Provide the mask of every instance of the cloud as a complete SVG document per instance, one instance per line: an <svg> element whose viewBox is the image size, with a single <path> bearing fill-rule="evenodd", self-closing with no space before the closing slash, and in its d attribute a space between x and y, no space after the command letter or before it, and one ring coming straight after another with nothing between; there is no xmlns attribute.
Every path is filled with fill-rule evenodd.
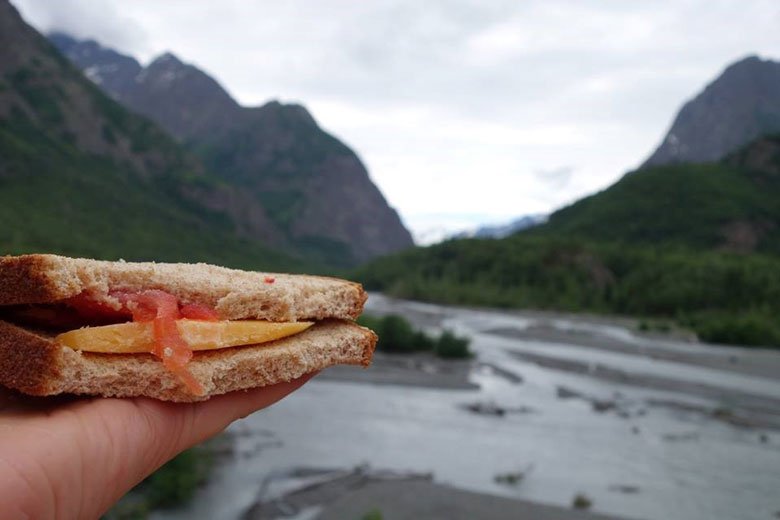
<svg viewBox="0 0 780 520"><path fill-rule="evenodd" d="M142 25L131 18L122 14L119 5L109 2L96 2L89 0L74 0L43 2L35 0L14 0L14 4L26 19L43 32L58 30L65 31L76 37L94 39L117 50L128 52L133 52L143 48L148 44L148 36Z"/></svg>
<svg viewBox="0 0 780 520"><path fill-rule="evenodd" d="M550 169L543 169L534 171L535 177L541 182L547 185L550 189L557 190L563 189L570 181L575 170L572 166L562 166Z"/></svg>
<svg viewBox="0 0 780 520"><path fill-rule="evenodd" d="M546 212L604 187L644 160L661 138L677 109L732 61L751 53L780 58L780 13L774 0L708 2L704 0L649 0L585 3L574 0L491 1L417 0L247 2L240 0L132 0L61 0L49 2L14 0L31 23L44 30L56 26L119 48L145 61L167 49L211 73L244 104L259 104L273 97L307 104L321 125L357 150L380 188L408 222L431 222L424 215L451 215L452 226L462 224L462 214L485 215L485 221L499 221L506 216Z"/></svg>

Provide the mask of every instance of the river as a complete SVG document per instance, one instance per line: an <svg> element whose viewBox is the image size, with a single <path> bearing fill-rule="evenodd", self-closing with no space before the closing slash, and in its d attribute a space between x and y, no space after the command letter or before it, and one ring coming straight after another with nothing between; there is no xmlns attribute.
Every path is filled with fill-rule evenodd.
<svg viewBox="0 0 780 520"><path fill-rule="evenodd" d="M592 498L594 511L630 518L677 520L724 519L769 520L780 510L780 432L772 425L780 416L780 372L780 354L641 337L618 324L539 314L473 310L403 301L372 294L366 311L378 314L398 313L431 330L447 327L470 337L480 366L469 375L477 390L450 390L315 379L281 403L238 422L229 429L235 443L235 454L222 459L209 483L186 509L154 514L155 519L237 519L252 505L269 476L283 475L297 467L349 468L366 463L375 468L432 473L435 481L470 490L568 507L578 492ZM477 401L523 411L499 417L469 413L462 406ZM495 475L520 471L526 475L518 486L496 483ZM760 422L748 428L731 419L743 412ZM500 371L504 370L523 379L520 383ZM572 366L587 366L588 370L571 370ZM280 492L265 486L263 493ZM606 403L599 412L595 403Z"/></svg>

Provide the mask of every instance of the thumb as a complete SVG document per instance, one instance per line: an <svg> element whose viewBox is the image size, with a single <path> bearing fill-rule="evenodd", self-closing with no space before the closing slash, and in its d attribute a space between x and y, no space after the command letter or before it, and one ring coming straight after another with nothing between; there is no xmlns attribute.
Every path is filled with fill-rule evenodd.
<svg viewBox="0 0 780 520"><path fill-rule="evenodd" d="M315 374L310 374L294 381L215 397L200 403L176 404L143 398L129 399L90 399L35 414L28 412L0 420L0 505L10 504L10 519L18 513L20 518L97 518L134 486L180 452L218 433L235 420L276 402L301 386Z"/></svg>

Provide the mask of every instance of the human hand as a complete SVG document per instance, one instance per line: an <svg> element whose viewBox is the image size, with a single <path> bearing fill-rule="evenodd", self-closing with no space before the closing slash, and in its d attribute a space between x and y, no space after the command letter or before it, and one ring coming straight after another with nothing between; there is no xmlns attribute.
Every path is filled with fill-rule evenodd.
<svg viewBox="0 0 780 520"><path fill-rule="evenodd" d="M315 374L309 374L295 381L214 397L204 402L183 404L165 402L144 398L120 399L92 398L32 398L0 388L0 509L3 519L97 519L129 490L177 454L217 434L234 421L273 404L301 386Z"/></svg>

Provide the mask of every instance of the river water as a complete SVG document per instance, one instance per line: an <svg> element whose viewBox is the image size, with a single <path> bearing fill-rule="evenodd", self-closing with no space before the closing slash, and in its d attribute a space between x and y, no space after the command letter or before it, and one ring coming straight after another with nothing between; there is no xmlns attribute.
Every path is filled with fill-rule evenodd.
<svg viewBox="0 0 780 520"><path fill-rule="evenodd" d="M760 377L654 358L547 341L513 338L491 332L503 328L522 330L538 323L540 318L511 313L478 311L400 301L372 294L367 311L379 314L396 312L429 327L445 326L471 337L477 358L523 378L520 384L486 367L471 373L478 390L448 390L314 380L281 403L234 424L229 430L235 439L235 453L220 462L210 482L186 509L153 515L159 519L237 519L257 498L264 481L298 467L349 468L366 463L375 468L432 473L435 481L470 490L568 507L578 492L593 499L593 510L627 518L678 520L723 519L772 519L780 509L780 430L738 427L696 410L723 408L724 402L699 395L623 384L537 365L514 355L527 353L602 365L638 374L646 374L721 388L721 396L736 391L780 399L780 378ZM567 330L580 328L594 337L617 339L644 351L655 348L720 355L732 352L724 348L639 338L620 326L548 318L545 325ZM477 415L464 410L461 405L477 401L494 403L507 408L531 408L530 413L510 413L502 417ZM586 398L560 398L561 386L594 400L619 401L621 413L598 413ZM496 474L524 471L525 476L518 486L495 483ZM650 402L675 402L686 406L653 406Z"/></svg>

